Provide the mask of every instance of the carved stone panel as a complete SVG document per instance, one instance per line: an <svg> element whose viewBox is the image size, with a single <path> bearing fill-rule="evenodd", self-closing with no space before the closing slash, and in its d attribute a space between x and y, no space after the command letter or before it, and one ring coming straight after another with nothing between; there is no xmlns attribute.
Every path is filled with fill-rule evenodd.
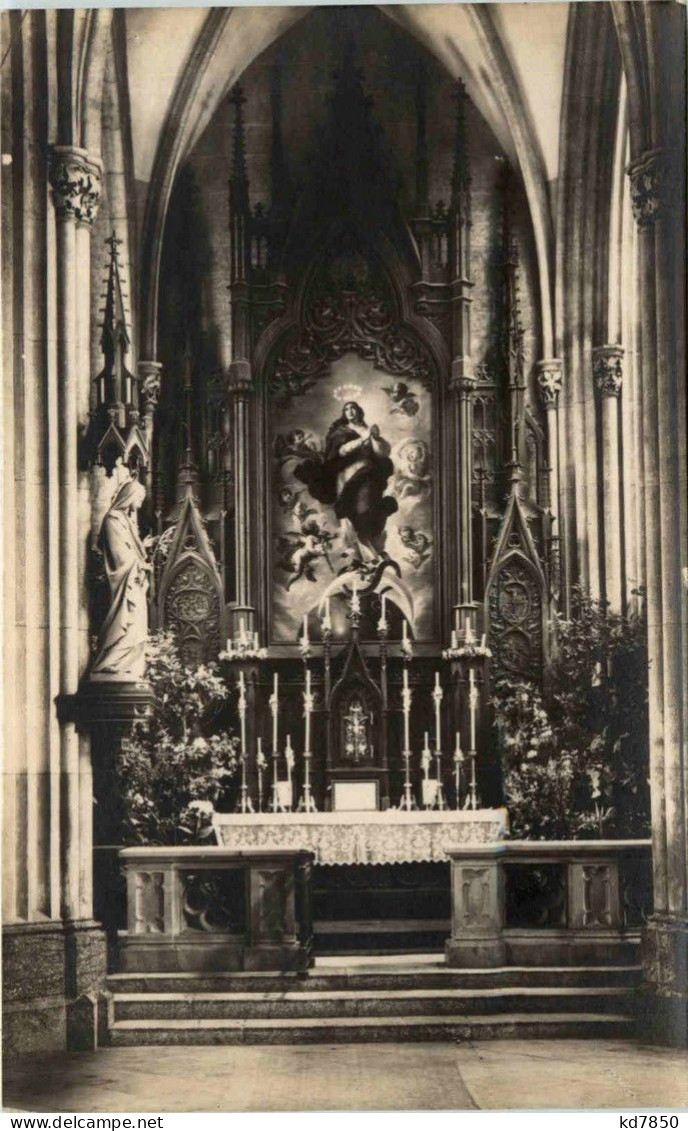
<svg viewBox="0 0 688 1131"><path fill-rule="evenodd" d="M194 931L232 933L244 933L246 926L246 884L244 868L224 871L209 870L185 873L182 882L182 918L185 930Z"/></svg>
<svg viewBox="0 0 688 1131"><path fill-rule="evenodd" d="M620 910L618 864L614 861L604 862L597 861L588 863L574 862L569 865L568 887L569 891L569 926L574 929L597 929L619 927L621 919Z"/></svg>
<svg viewBox="0 0 688 1131"><path fill-rule="evenodd" d="M135 878L135 916L134 933L139 934L163 934L165 929L164 916L164 872L139 872Z"/></svg>
<svg viewBox="0 0 688 1131"><path fill-rule="evenodd" d="M293 878L289 871L282 869L254 869L252 877L252 896L254 903L254 945L257 941L281 943L293 928L293 890Z"/></svg>
<svg viewBox="0 0 688 1131"><path fill-rule="evenodd" d="M462 916L463 926L470 929L482 928L490 926L493 920L490 904L490 892L489 871L485 866L480 868L464 868L462 872Z"/></svg>

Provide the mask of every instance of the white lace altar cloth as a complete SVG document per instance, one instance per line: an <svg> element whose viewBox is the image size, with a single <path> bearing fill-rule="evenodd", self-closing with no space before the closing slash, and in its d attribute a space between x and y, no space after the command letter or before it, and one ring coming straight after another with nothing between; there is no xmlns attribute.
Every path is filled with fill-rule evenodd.
<svg viewBox="0 0 688 1131"><path fill-rule="evenodd" d="M214 814L213 822L218 844L233 850L274 849L306 850L312 852L318 865L387 864L446 861L448 851L495 842L505 837L507 832L506 809L472 811L430 811L408 812L390 811L368 813L340 812L308 814L289 813L277 814Z"/></svg>

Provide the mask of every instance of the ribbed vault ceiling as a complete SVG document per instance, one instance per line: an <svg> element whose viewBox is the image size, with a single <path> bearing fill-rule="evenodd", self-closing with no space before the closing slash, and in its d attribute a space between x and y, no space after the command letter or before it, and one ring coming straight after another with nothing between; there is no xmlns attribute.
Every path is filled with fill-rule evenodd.
<svg viewBox="0 0 688 1131"><path fill-rule="evenodd" d="M509 79L508 97L514 100L530 127L532 144L546 180L557 177L559 124L569 4L508 4L384 5L381 10L420 40L454 75L464 77L471 96L505 150L517 164L518 158L502 77L495 73L495 50L505 63ZM149 181L159 139L168 117L173 98L210 9L203 8L127 9L128 63L135 170L137 180ZM224 94L256 56L311 9L307 7L236 7L228 10L223 29L201 77L183 147L187 152L202 131Z"/></svg>

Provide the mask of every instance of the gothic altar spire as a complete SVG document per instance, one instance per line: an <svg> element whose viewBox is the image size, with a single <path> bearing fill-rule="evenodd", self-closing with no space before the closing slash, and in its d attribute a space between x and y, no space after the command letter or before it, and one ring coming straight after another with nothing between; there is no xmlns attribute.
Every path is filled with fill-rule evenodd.
<svg viewBox="0 0 688 1131"><path fill-rule="evenodd" d="M520 298L520 254L513 232L511 196L513 176L509 166L505 163L502 178L504 279L504 350L507 375L509 404L509 456L507 466L510 493L518 492L523 473L521 458L521 434L523 423L525 383L524 358L524 330L521 317Z"/></svg>
<svg viewBox="0 0 688 1131"><path fill-rule="evenodd" d="M105 361L104 367L98 378L98 400L100 404L121 406L133 403L134 378L125 365L125 355L129 350L130 344L120 271L118 248L122 243L114 230L105 241L110 250L107 280L101 337L101 346Z"/></svg>
<svg viewBox="0 0 688 1131"><path fill-rule="evenodd" d="M104 359L104 366L95 379L95 402L84 444L85 462L103 465L110 474L118 462L129 467L133 474L141 474L149 465L149 444L146 430L139 427L139 393L138 380L127 367L125 359L131 344L127 322L124 290L121 279L118 247L123 243L114 230L105 242L109 249L107 282L104 294L103 318L100 341Z"/></svg>

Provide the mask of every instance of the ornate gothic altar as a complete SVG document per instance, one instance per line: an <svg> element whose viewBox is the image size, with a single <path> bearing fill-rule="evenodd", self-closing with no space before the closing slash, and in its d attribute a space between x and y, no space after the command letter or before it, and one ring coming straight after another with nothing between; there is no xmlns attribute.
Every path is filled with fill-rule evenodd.
<svg viewBox="0 0 688 1131"><path fill-rule="evenodd" d="M231 364L220 371L207 369L199 343L196 294L181 288L176 347L162 378L152 369L143 382L127 370L128 336L115 233L111 238L103 338L104 367L95 384L96 401L86 452L93 465L95 530L119 477L135 474L148 489L142 520L151 540L149 625L173 630L187 664L220 661L241 747L241 780L217 827L225 843L295 844L302 837L325 862L353 862L435 861L468 838L502 830L500 777L490 707L492 683L501 676L538 681L547 663L549 626L559 591L559 543L550 493L549 411L556 406L559 376L553 368L528 369L521 304L522 267L513 202L520 190L505 162L489 204L500 216L491 250L494 323L490 348L472 359L471 308L474 299L471 105L460 81L454 92L449 203L430 200L426 87L421 67L416 95L415 197L404 213L363 76L346 47L298 191L286 166L280 67L270 70L270 206L251 200L243 90L233 90L228 224Z"/></svg>

